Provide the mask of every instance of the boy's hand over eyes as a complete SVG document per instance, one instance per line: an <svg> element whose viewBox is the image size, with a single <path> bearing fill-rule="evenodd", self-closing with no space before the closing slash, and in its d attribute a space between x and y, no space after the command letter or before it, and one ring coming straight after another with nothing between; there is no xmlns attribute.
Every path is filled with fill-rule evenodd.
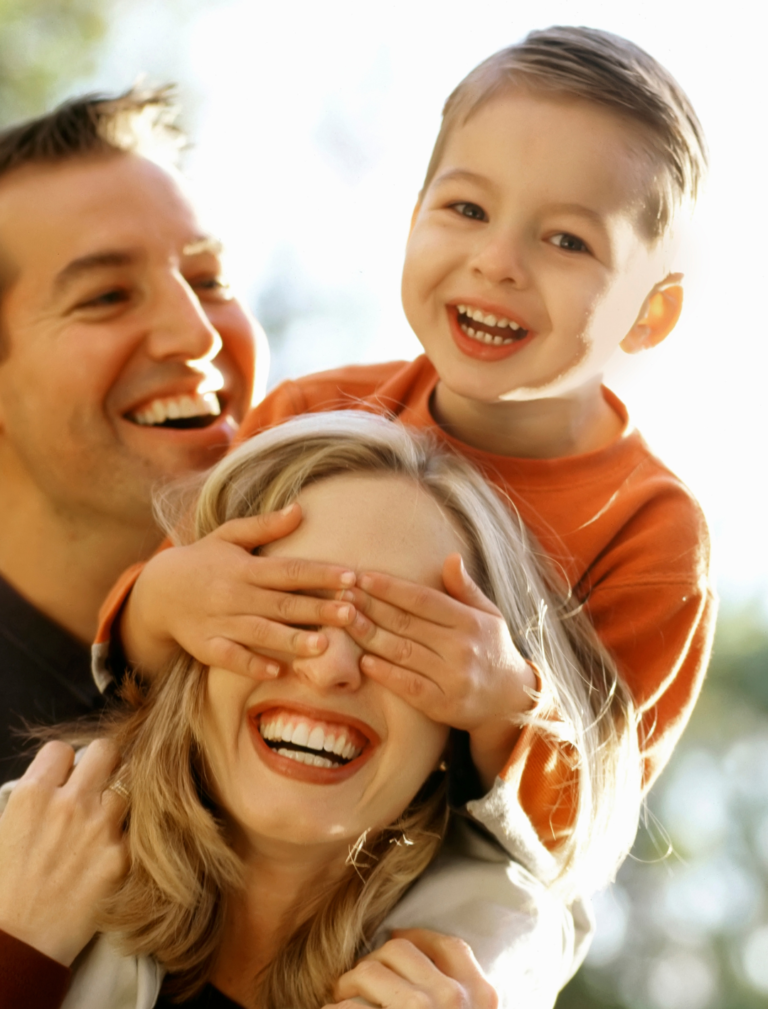
<svg viewBox="0 0 768 1009"><path fill-rule="evenodd" d="M303 594L313 592L334 594L355 584L354 573L339 566L286 558L254 556L253 550L290 534L301 522L301 507L296 503L279 512L232 520L191 545L163 550L148 562L136 582L121 616L120 633L126 657L145 674L157 673L180 647L206 665L220 667L257 679L275 676L281 671L277 661L255 653L253 649L307 656L323 653L328 644L326 636L315 628L323 625L344 627L354 618L354 606L346 601Z"/></svg>
<svg viewBox="0 0 768 1009"><path fill-rule="evenodd" d="M533 707L532 692L539 687L533 667L523 659L513 642L503 616L470 578L459 554L451 554L445 561L442 578L448 594L376 572L358 576L357 588L342 595L354 603L358 613L347 630L367 654L361 660L361 670L436 721L469 732L471 755L484 787L489 789L507 762L520 730L514 716Z"/></svg>

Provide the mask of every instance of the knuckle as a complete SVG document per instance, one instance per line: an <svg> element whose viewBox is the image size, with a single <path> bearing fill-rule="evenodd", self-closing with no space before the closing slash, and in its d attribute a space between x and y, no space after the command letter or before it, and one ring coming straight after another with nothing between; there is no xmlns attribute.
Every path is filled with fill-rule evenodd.
<svg viewBox="0 0 768 1009"><path fill-rule="evenodd" d="M415 675L408 675L403 677L402 681L405 693L410 699L418 699L422 697L425 689L425 684L422 678Z"/></svg>
<svg viewBox="0 0 768 1009"><path fill-rule="evenodd" d="M253 645L257 647L266 645L269 641L270 629L269 621L259 617L254 617L251 622L250 629L250 638Z"/></svg>
<svg viewBox="0 0 768 1009"><path fill-rule="evenodd" d="M276 596L276 601L275 606L277 614L283 621L290 622L295 618L298 608L298 598L289 594L281 593Z"/></svg>
<svg viewBox="0 0 768 1009"><path fill-rule="evenodd" d="M393 657L396 664L402 665L408 662L412 656L413 652L413 644L407 639L402 639L395 644L393 651Z"/></svg>
<svg viewBox="0 0 768 1009"><path fill-rule="evenodd" d="M410 628L412 624L412 617L407 611L399 610L394 612L393 621L393 628L397 634L405 634Z"/></svg>
<svg viewBox="0 0 768 1009"><path fill-rule="evenodd" d="M305 569L305 565L302 560L294 558L285 559L285 575L287 580L293 584L298 584L302 579Z"/></svg>

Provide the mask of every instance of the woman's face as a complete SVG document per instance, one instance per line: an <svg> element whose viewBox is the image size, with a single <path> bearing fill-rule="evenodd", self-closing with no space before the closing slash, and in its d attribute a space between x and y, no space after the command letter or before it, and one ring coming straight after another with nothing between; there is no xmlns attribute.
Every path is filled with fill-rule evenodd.
<svg viewBox="0 0 768 1009"><path fill-rule="evenodd" d="M204 741L217 799L237 830L236 845L264 851L288 845L313 845L343 853L365 830L387 826L400 815L439 761L447 741L448 727L435 723L359 670L360 649L344 629L324 628L330 647L314 659L279 656L285 670L277 679L258 683L216 667L209 671L205 706ZM377 570L442 590L441 569L447 554L464 551L464 543L455 525L429 495L405 477L369 474L334 476L306 488L299 498L304 518L298 530L262 551L273 556L295 557L346 565L358 571Z"/></svg>

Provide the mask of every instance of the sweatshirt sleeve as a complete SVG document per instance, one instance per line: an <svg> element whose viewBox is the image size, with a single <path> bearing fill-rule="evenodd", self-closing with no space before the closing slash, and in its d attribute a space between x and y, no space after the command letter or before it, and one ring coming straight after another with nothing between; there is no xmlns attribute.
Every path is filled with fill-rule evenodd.
<svg viewBox="0 0 768 1009"><path fill-rule="evenodd" d="M60 1009L70 983L71 973L69 969L26 943L0 930L0 1009Z"/></svg>

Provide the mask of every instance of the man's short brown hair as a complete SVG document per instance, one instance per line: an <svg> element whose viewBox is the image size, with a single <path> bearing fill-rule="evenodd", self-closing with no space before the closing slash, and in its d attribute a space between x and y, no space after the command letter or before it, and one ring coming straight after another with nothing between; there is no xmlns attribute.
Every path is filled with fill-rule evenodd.
<svg viewBox="0 0 768 1009"><path fill-rule="evenodd" d="M63 162L73 158L114 153L137 153L175 164L187 138L176 123L178 112L172 85L158 88L135 87L117 96L91 94L70 99L51 112L0 131L0 176L26 164Z"/></svg>
<svg viewBox="0 0 768 1009"><path fill-rule="evenodd" d="M448 138L454 128L467 122L478 110L496 96L516 87L532 91L579 98L607 107L643 127L650 158L656 169L654 183L645 202L643 220L650 239L660 238L668 228L680 203L695 199L708 162L703 131L691 103L670 73L640 47L621 37L592 28L555 26L529 33L523 41L499 51L477 66L454 90L444 106L442 124L431 157L422 191L426 190L440 164Z"/></svg>
<svg viewBox="0 0 768 1009"><path fill-rule="evenodd" d="M135 153L171 166L177 165L180 153L186 143L186 136L177 124L178 109L173 85L157 88L134 87L117 96L91 94L70 99L51 112L0 131L0 186L4 175L30 164L56 164L79 158L105 156L116 153ZM0 321L0 363L7 355L9 349L7 336ZM0 297L6 284L0 272Z"/></svg>

